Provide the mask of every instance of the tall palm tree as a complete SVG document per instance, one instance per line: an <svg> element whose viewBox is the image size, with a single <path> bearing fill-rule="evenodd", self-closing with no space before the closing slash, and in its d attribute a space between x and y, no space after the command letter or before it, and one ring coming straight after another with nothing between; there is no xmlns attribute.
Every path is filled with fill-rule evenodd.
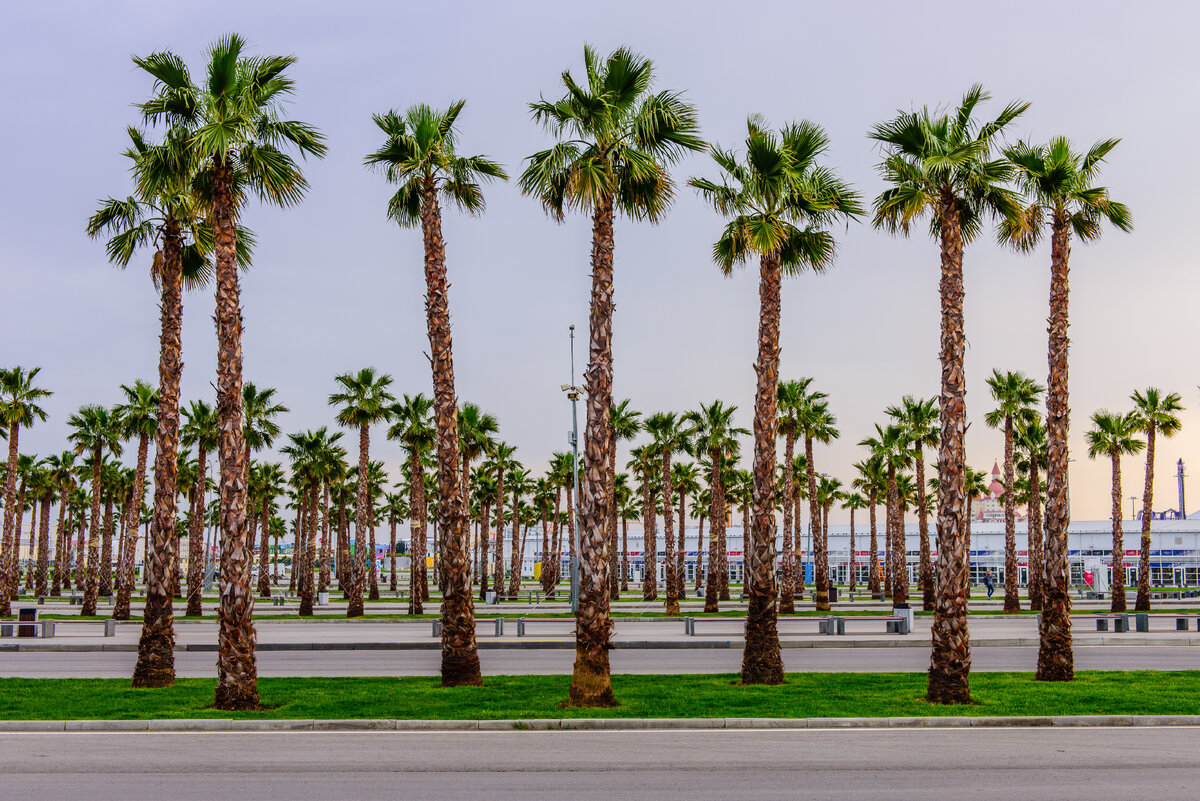
<svg viewBox="0 0 1200 801"><path fill-rule="evenodd" d="M670 615L679 615L680 590L681 586L677 576L678 565L676 546L673 500L674 496L673 477L671 462L674 453L687 450L690 429L674 412L657 412L646 419L645 428L652 440L653 449L661 461L658 477L661 483L662 514L665 539L665 581L666 597L665 614Z"/></svg>
<svg viewBox="0 0 1200 801"><path fill-rule="evenodd" d="M870 529L870 559L868 567L868 588L874 601L884 598L880 582L876 511L880 492L886 494L887 490L886 470L881 457L872 452L868 458L854 465L858 475L852 482L852 486L866 494Z"/></svg>
<svg viewBox="0 0 1200 801"><path fill-rule="evenodd" d="M1046 431L1039 414L1019 421L1015 435L1016 446L1021 456L1021 464L1026 475L1029 495L1027 516L1028 524L1028 589L1031 611L1041 611L1043 607L1044 568L1041 488L1040 471L1046 467Z"/></svg>
<svg viewBox="0 0 1200 801"><path fill-rule="evenodd" d="M584 50L585 81L580 85L567 70L561 76L568 93L558 101L540 100L529 105L534 118L559 140L553 147L531 155L519 181L523 193L537 197L550 215L561 222L569 208L592 214L592 238L589 360L586 372L587 408L579 505L582 568L576 631L576 661L569 696L574 706L613 706L608 657L610 626L607 609L608 588L605 528L609 520L611 482L608 476L616 467L608 452L612 444L609 431L612 394L613 234L615 213L622 212L633 220L657 222L664 217L675 190L668 168L688 152L702 148L695 111L678 92L651 92L654 70L650 61L622 47L603 60L587 45Z"/></svg>
<svg viewBox="0 0 1200 801"><path fill-rule="evenodd" d="M461 463L461 485L465 494L470 495L471 489L471 466L474 461L489 453L496 443L495 434L500 430L497 419L473 403L464 403L458 411L457 428L462 456ZM481 570L481 581L480 600L484 600L488 585L488 577L485 571ZM482 551L482 562L487 563L487 551L489 543L486 532L480 543Z"/></svg>
<svg viewBox="0 0 1200 801"><path fill-rule="evenodd" d="M855 511L867 507L867 501L862 494L855 492L847 492L842 495L841 500L842 508L850 511L849 531L848 591L853 594L857 587L855 527Z"/></svg>
<svg viewBox="0 0 1200 801"><path fill-rule="evenodd" d="M1156 387L1149 387L1144 391L1136 390L1131 397L1139 430L1146 436L1146 464L1138 576L1138 592L1134 611L1150 612L1150 568L1149 564L1150 534L1153 504L1154 456L1157 436L1172 437L1183 427L1177 413L1184 411L1179 393L1164 393Z"/></svg>
<svg viewBox="0 0 1200 801"><path fill-rule="evenodd" d="M427 551L426 535L427 503L425 490L424 459L434 448L436 439L431 417L433 402L421 393L412 396L406 395L392 408L393 424L387 434L388 438L399 441L408 453L409 513L412 568L410 572L409 614L422 614L422 602L428 599L428 583L425 560Z"/></svg>
<svg viewBox="0 0 1200 801"><path fill-rule="evenodd" d="M75 455L73 451L65 451L61 454L48 456L45 461L47 471L54 484L59 503L59 513L56 534L56 544L53 560L54 564L50 581L49 596L54 597L61 597L62 583L67 571L66 564L68 557L66 552L69 545L68 513L70 506L70 496L75 486Z"/></svg>
<svg viewBox="0 0 1200 801"><path fill-rule="evenodd" d="M1013 171L1007 160L991 158L992 147L1008 126L1028 108L1028 103L1012 102L993 120L982 123L974 116L977 106L991 97L979 85L972 86L955 109L902 112L893 119L874 126L869 135L884 146L885 158L878 171L891 186L875 199L874 226L907 236L915 219L929 217L930 234L938 239L941 251L941 337L939 351L941 362L939 469L940 497L938 508L938 602L935 606L927 700L937 703L969 703L970 656L967 617L970 557L963 551L965 439L966 432L963 300L963 249L983 228L986 216L1016 217L1018 201L1007 184Z"/></svg>
<svg viewBox="0 0 1200 801"><path fill-rule="evenodd" d="M100 522L100 509L103 493L101 482L104 452L117 456L122 453L120 419L114 412L97 405L85 405L68 419L67 424L72 430L67 439L74 444L77 454L89 453L91 458L91 508L88 537L87 574L84 583L84 597L80 615L85 616L96 615Z"/></svg>
<svg viewBox="0 0 1200 801"><path fill-rule="evenodd" d="M133 488L134 508L140 510L145 494L144 487L149 438L157 429L157 418L160 405L157 389L138 379L132 386L121 384L121 390L125 400L115 408L123 424L123 436L138 439L136 470ZM130 618L130 603L133 587L133 567L136 551L136 522L131 530L123 551L117 560L122 572L117 577L117 594L114 604L113 619L126 620Z"/></svg>
<svg viewBox="0 0 1200 801"><path fill-rule="evenodd" d="M837 419L829 410L825 392L805 392L798 407L798 418L805 441L805 466L808 487L807 492L810 505L810 524L815 531L823 511L818 496L813 445L815 441L826 445L841 434L836 427ZM827 561L826 546L820 538L813 538L814 579L814 597L816 610L827 612L830 608L828 598L828 571L823 573L815 569L818 562Z"/></svg>
<svg viewBox="0 0 1200 801"><path fill-rule="evenodd" d="M480 182L507 178L499 164L483 156L460 157L456 151L456 120L466 102L459 100L443 111L421 104L410 107L403 116L393 111L372 118L387 138L383 147L366 157L366 164L383 166L388 180L400 186L388 205L388 217L402 227L420 226L424 236L427 326L431 349L437 443L438 481L437 529L444 558L446 592L443 603L442 662L442 686L477 685L481 683L474 629L474 608L470 590L468 488L460 482L461 461L457 419L458 404L455 392L444 239L442 235L440 199L444 197L464 212L478 214L485 208Z"/></svg>
<svg viewBox="0 0 1200 801"><path fill-rule="evenodd" d="M1002 428L1004 433L1004 462L1005 564L1005 584L1004 613L1011 614L1019 612L1017 564L1015 529L1015 514L1016 502L1015 493L1009 490L1015 487L1014 454L1015 425L1020 420L1036 414L1034 407L1045 389L1019 371L1002 373L995 369L987 381L993 399L998 405L985 416L985 421L991 428Z"/></svg>
<svg viewBox="0 0 1200 801"><path fill-rule="evenodd" d="M638 419L642 413L631 408L629 398L612 405L609 424L610 444L609 454L610 464L608 474L610 498L615 494L617 444L621 441L630 441L636 436L642 426ZM622 580L622 567L618 564L617 529L618 512L620 504L614 501L609 506L608 531L608 564L610 599L615 601L619 596Z"/></svg>
<svg viewBox="0 0 1200 801"><path fill-rule="evenodd" d="M713 250L715 260L727 276L737 264L758 256L760 276L760 310L756 375L753 533L746 548L751 572L746 581L749 599L742 677L744 683L781 684L783 676L776 624L775 540L774 510L782 275L796 275L807 269L820 273L834 261L835 241L827 228L837 220L850 220L862 213L858 195L830 169L816 164L828 147L828 137L820 127L807 121L783 126L778 135L768 129L762 117L752 116L747 120L746 159L740 162L733 152L713 146L710 152L725 175L720 183L701 178L690 181L721 215L732 218Z"/></svg>
<svg viewBox="0 0 1200 801"><path fill-rule="evenodd" d="M11 614L9 594L6 590L15 581L18 559L17 549L13 547L13 529L16 510L16 488L19 432L22 427L29 428L36 421L45 421L46 414L39 404L42 399L50 396L52 392L37 386L34 382L41 368L26 369L18 366L0 370L0 424L7 430L8 454L4 500L3 536L0 540L0 615L6 616Z"/></svg>
<svg viewBox="0 0 1200 801"><path fill-rule="evenodd" d="M785 437L785 453L782 484L783 554L780 587L779 614L794 614L795 584L794 568L795 562L795 548L788 549L792 541L793 515L799 513L794 504L795 485L796 481L794 467L796 436L803 436L798 413L811 379L807 377L797 380L781 381L777 388L778 419L778 432Z"/></svg>
<svg viewBox="0 0 1200 801"><path fill-rule="evenodd" d="M899 406L888 407L886 413L906 428L913 448L915 465L915 482L920 554L919 587L922 591L923 610L931 612L935 605L935 594L928 527L928 511L924 465L924 447L936 448L938 443L938 432L937 423L939 414L936 399L917 399L910 395L906 395Z"/></svg>
<svg viewBox="0 0 1200 801"><path fill-rule="evenodd" d="M183 413L184 423L179 432L179 442L185 447L197 449L197 480L192 491L192 510L188 527L188 592L185 616L202 616L202 586L204 570L203 538L204 516L194 512L205 508L205 491L207 487L207 457L218 444L219 432L217 416L212 406L201 400L195 400Z"/></svg>
<svg viewBox="0 0 1200 801"><path fill-rule="evenodd" d="M221 37L210 50L204 83L195 84L181 58L171 52L160 52L133 61L155 78L155 95L140 107L147 122L187 128L196 159L210 163L206 180L211 186L217 308L215 313L218 343L217 410L220 421L221 572L220 645L215 705L219 709L246 709L258 706L253 600L250 585L253 547L247 547L245 446L242 425L242 331L236 226L248 190L265 201L285 207L300 202L308 186L297 165L284 149L294 148L304 155L323 156L326 150L322 135L309 125L284 118L284 101L294 88L285 70L296 60L292 57L244 57L244 40L234 33Z"/></svg>
<svg viewBox="0 0 1200 801"><path fill-rule="evenodd" d="M1084 154L1076 153L1067 139L1059 136L1044 147L1021 142L1005 151L1030 202L1022 215L1000 231L1020 251L1031 252L1048 229L1051 242L1051 274L1049 304L1047 409L1046 538L1043 578L1045 582L1037 675L1037 680L1072 681L1074 674L1070 627L1068 529L1070 520L1068 471L1069 395L1068 387L1069 261L1072 236L1085 243L1099 239L1105 220L1126 233L1133 229L1132 216L1124 204L1111 200L1107 188L1096 185L1102 163L1120 140L1112 139L1096 143Z"/></svg>
<svg viewBox="0 0 1200 801"><path fill-rule="evenodd" d="M1113 536L1112 551L1111 612L1122 612L1126 610L1123 557L1124 551L1123 542L1121 498L1121 456L1139 453L1146 444L1135 437L1142 428L1136 412L1121 414L1101 410L1092 415L1092 429L1087 432L1089 459L1103 455L1110 456L1112 466L1112 522Z"/></svg>
<svg viewBox="0 0 1200 801"><path fill-rule="evenodd" d="M364 612L363 589L366 578L366 553L370 508L368 498L368 475L370 426L390 420L391 406L396 400L388 389L392 382L391 375L379 373L372 367L366 367L355 373L340 374L334 378L340 389L329 396L329 405L339 407L337 418L339 424L359 433L358 486L356 500L355 534L356 542L347 613L347 618L360 617Z"/></svg>
<svg viewBox="0 0 1200 801"><path fill-rule="evenodd" d="M683 417L692 428L692 442L697 455L703 454L708 460L710 504L708 517L710 522L708 565L705 593L705 612L717 612L721 573L727 574L725 535L726 499L725 483L726 461L736 449L736 438L751 432L732 423L737 406L727 406L718 399L709 404L701 404L699 410L689 412Z"/></svg>
<svg viewBox="0 0 1200 801"><path fill-rule="evenodd" d="M886 475L887 494L886 498L885 537L890 558L887 563L887 571L892 576L891 595L894 605L907 604L908 578L904 529L904 519L897 480L900 471L911 465L915 457L907 428L898 424L892 424L882 427L877 424L875 437L866 438L858 444L871 449L873 455L879 458L881 466Z"/></svg>

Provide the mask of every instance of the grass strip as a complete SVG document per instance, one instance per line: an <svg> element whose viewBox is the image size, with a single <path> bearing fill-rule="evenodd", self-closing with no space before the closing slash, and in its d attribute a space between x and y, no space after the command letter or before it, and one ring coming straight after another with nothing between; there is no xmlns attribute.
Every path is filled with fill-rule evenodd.
<svg viewBox="0 0 1200 801"><path fill-rule="evenodd" d="M211 709L214 679L183 679L168 689L132 689L126 679L0 679L0 719L148 719L201 718L317 719L376 718L393 719L509 719L599 717L620 718L1006 716L1168 714L1200 714L1200 671L1087 671L1068 684L1035 682L1031 673L980 673L970 678L974 705L945 707L929 704L923 699L927 678L914 673L790 673L786 684L773 687L736 685L737 675L616 675L611 681L620 706L610 709L567 709L560 706L567 696L569 676L487 676L483 687L443 689L436 677L261 678L259 684L264 711L234 714Z"/></svg>

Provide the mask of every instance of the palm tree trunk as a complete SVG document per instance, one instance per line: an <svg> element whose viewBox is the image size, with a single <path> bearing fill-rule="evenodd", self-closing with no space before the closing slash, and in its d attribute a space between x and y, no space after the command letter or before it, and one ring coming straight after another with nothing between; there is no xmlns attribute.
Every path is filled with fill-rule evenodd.
<svg viewBox="0 0 1200 801"><path fill-rule="evenodd" d="M349 577L347 618L361 617L364 612L364 588L367 580L366 567L366 549L368 545L368 513L369 428L365 423L359 426L359 447L358 480L355 514L355 529L354 552L351 562L351 571Z"/></svg>
<svg viewBox="0 0 1200 801"><path fill-rule="evenodd" d="M710 482L711 497L709 547L709 561L706 579L704 612L719 612L719 595L720 585L719 572L722 566L721 553L725 524L722 456L719 450L710 450L712 470Z"/></svg>
<svg viewBox="0 0 1200 801"><path fill-rule="evenodd" d="M650 474L646 472L643 482L643 563L644 567L643 584L643 600L648 602L657 600L657 535L654 496L651 487Z"/></svg>
<svg viewBox="0 0 1200 801"><path fill-rule="evenodd" d="M475 633L473 598L470 589L468 526L466 487L460 483L461 460L457 428L457 402L455 391L444 245L435 185L430 178L422 188L421 223L424 237L427 321L431 352L438 468L438 534L441 539L445 585L442 607L442 686L482 685Z"/></svg>
<svg viewBox="0 0 1200 801"><path fill-rule="evenodd" d="M136 549L138 528L137 523L145 492L145 477L149 440L146 434L142 433L139 438L138 453L132 501L129 505L128 517L132 518L124 526L126 533L123 555L122 573L119 580L118 594L114 607L113 619L126 620L130 618L130 604L134 581L134 572L133 568L136 557Z"/></svg>
<svg viewBox="0 0 1200 801"><path fill-rule="evenodd" d="M327 478L322 483L322 491L321 510L322 514L321 527L319 580L318 591L327 591L331 580L331 573L332 521L330 511L330 488ZM268 519L266 511L264 513L264 520Z"/></svg>
<svg viewBox="0 0 1200 801"><path fill-rule="evenodd" d="M260 537L259 564L257 588L260 596L270 598L271 593L268 569L270 526L270 512L271 498L265 494L262 499L262 510L260 523L261 533ZM327 563L327 558L323 563L323 568Z"/></svg>
<svg viewBox="0 0 1200 801"><path fill-rule="evenodd" d="M777 422L777 398L779 378L779 340L781 305L781 283L779 254L773 252L760 259L760 300L754 429L753 482L753 511L752 532L744 530L743 563L750 571L744 574L744 588L749 598L741 676L741 684L782 684L784 679L777 628L777 603L775 532L774 512Z"/></svg>
<svg viewBox="0 0 1200 801"><path fill-rule="evenodd" d="M482 503L480 510L480 522L477 528L478 534L476 538L477 544L476 571L480 578L480 601L485 601L491 578L489 567L490 534L489 527L486 523L490 516L490 504Z"/></svg>
<svg viewBox="0 0 1200 801"><path fill-rule="evenodd" d="M869 505L870 551L870 559L868 571L868 587L873 600L882 600L883 596L880 585L876 510L877 504L877 493L873 488L870 492Z"/></svg>
<svg viewBox="0 0 1200 801"><path fill-rule="evenodd" d="M508 591L508 595L511 599L516 597L520 589L524 551L524 537L518 542L519 513L518 508L519 495L514 491L512 508L513 512L512 537L512 550Z"/></svg>
<svg viewBox="0 0 1200 801"><path fill-rule="evenodd" d="M630 566L628 554L628 520L623 514L622 519L621 564L621 591L627 591Z"/></svg>
<svg viewBox="0 0 1200 801"><path fill-rule="evenodd" d="M794 599L803 601L806 579L803 558L803 528L801 510L799 485L796 481L792 498L793 514L793 543Z"/></svg>
<svg viewBox="0 0 1200 801"><path fill-rule="evenodd" d="M928 513L925 483L923 448L918 448L915 463L915 475L917 494L918 525L920 549L919 584L922 594L922 606L924 611L932 611L935 605L935 590L932 566L928 522Z"/></svg>
<svg viewBox="0 0 1200 801"><path fill-rule="evenodd" d="M855 541L855 509L851 507L850 512L849 547L849 565L848 588L849 592L853 594L857 588L857 581L855 565L856 548Z"/></svg>
<svg viewBox="0 0 1200 801"><path fill-rule="evenodd" d="M233 173L230 158L215 157L212 177L216 275L216 315L218 343L217 380L218 449L220 468L220 574L218 680L214 695L214 708L225 710L256 709L259 704L256 663L256 634L252 619L254 601L251 589L252 543L247 542L246 481L247 454L245 445L242 388L242 319L235 235L236 201L233 195Z"/></svg>
<svg viewBox="0 0 1200 801"><path fill-rule="evenodd" d="M885 501L884 542L884 579L883 596L887 599L893 599L893 573L894 557L893 548L894 544L893 523L893 509L889 487Z"/></svg>
<svg viewBox="0 0 1200 801"><path fill-rule="evenodd" d="M783 528L782 559L779 593L779 614L793 614L795 610L795 565L793 535L793 517L795 513L794 500L795 477L794 468L794 449L795 441L794 432L790 427L785 436L784 486L782 500L782 524Z"/></svg>
<svg viewBox="0 0 1200 801"><path fill-rule="evenodd" d="M704 539L704 526L705 518L701 516L698 521L697 559L695 573L695 582L694 591L698 593L704 579L704 570L703 557L705 552Z"/></svg>
<svg viewBox="0 0 1200 801"><path fill-rule="evenodd" d="M98 447L93 450L93 470L91 488L91 509L88 538L87 561L85 572L83 604L81 610L81 616L92 616L96 615L98 582L99 540L102 535L100 518L101 508L101 463L102 451ZM19 504L23 506L23 497L19 499Z"/></svg>
<svg viewBox="0 0 1200 801"><path fill-rule="evenodd" d="M299 599L298 610L299 616L304 617L313 615L312 566L309 560L310 544L313 538L315 517L315 501L313 488L306 488L301 491L298 500L300 504L297 529L297 538L293 563L293 571L296 575L296 588Z"/></svg>
<svg viewBox="0 0 1200 801"><path fill-rule="evenodd" d="M610 440L608 456L609 460L606 476L608 484L607 488L609 501L606 525L608 541L608 570L609 592L610 601L619 599L620 591L620 582L617 520L618 512L615 493L616 459L617 448L616 433L610 424L609 431ZM667 529L669 538L671 529Z"/></svg>
<svg viewBox="0 0 1200 801"><path fill-rule="evenodd" d="M1111 454L1112 468L1112 551L1111 612L1126 612L1123 534L1123 523L1121 507L1121 479L1120 454L1115 451Z"/></svg>
<svg viewBox="0 0 1200 801"><path fill-rule="evenodd" d="M1005 525L1005 583L1004 614L1015 614L1020 612L1018 572L1016 549L1015 510L1016 506L1014 489L1015 481L1013 450L1013 423L1011 415L1005 417L1004 471L1005 482L1004 503Z"/></svg>
<svg viewBox="0 0 1200 801"><path fill-rule="evenodd" d="M1138 574L1138 588L1134 611L1147 612L1151 610L1150 597L1150 534L1153 504L1154 459L1156 427L1152 422L1147 428L1146 466L1143 499L1142 519Z"/></svg>
<svg viewBox="0 0 1200 801"><path fill-rule="evenodd" d="M1043 607L1042 573L1043 563L1041 505L1039 475L1035 460L1031 459L1029 474L1030 496L1028 507L1028 588L1030 600L1030 610L1041 611Z"/></svg>
<svg viewBox="0 0 1200 801"><path fill-rule="evenodd" d="M112 574L113 539L114 527L114 500L111 492L105 492L101 555L98 579L98 595L110 598L113 593Z"/></svg>
<svg viewBox="0 0 1200 801"><path fill-rule="evenodd" d="M585 372L587 408L579 499L580 535L578 608L576 612L576 657L569 692L569 705L591 707L614 706L608 655L610 632L608 585L608 541L606 529L612 498L609 491L610 445L610 412L612 399L613 225L614 196L607 193L595 206L593 215L592 272L589 324L589 362Z"/></svg>
<svg viewBox="0 0 1200 801"><path fill-rule="evenodd" d="M904 511L900 502L896 480L896 472L894 468L889 468L888 505L890 521L892 561L892 593L893 605L908 604L908 581L907 554L904 529Z"/></svg>
<svg viewBox="0 0 1200 801"><path fill-rule="evenodd" d="M671 454L669 450L664 449L661 468L662 488L659 493L663 500L663 511L662 509L664 531L665 585L666 592L665 615L679 615L679 599L677 593L675 533L673 510L673 488L671 484Z"/></svg>
<svg viewBox="0 0 1200 801"><path fill-rule="evenodd" d="M1047 681L1071 681L1074 676L1070 619L1068 530L1070 518L1068 490L1068 462L1069 406L1068 373L1069 360L1068 315L1069 286L1068 281L1070 247L1069 222L1064 213L1055 213L1051 240L1051 281L1049 307L1048 361L1049 371L1046 400L1047 455L1044 568L1041 579L1043 607L1041 618L1037 679Z"/></svg>
<svg viewBox="0 0 1200 801"><path fill-rule="evenodd" d="M36 597L42 597L46 595L47 587L49 552L50 508L54 496L49 493L42 498L40 506L41 510L40 536L38 542L36 571L30 571L35 578L32 589Z"/></svg>
<svg viewBox="0 0 1200 801"><path fill-rule="evenodd" d="M424 524L427 514L423 468L419 451L414 446L410 451L410 532L411 544L410 594L408 606L408 614L423 614L423 601L427 598L426 555L427 551Z"/></svg>
<svg viewBox="0 0 1200 801"><path fill-rule="evenodd" d="M206 559L204 548L204 531L206 476L208 454L204 446L198 446L197 479L191 495L191 505L188 523L189 534L187 591L188 592L185 616L196 617L203 615L202 602L202 593Z"/></svg>
<svg viewBox="0 0 1200 801"><path fill-rule="evenodd" d="M49 591L50 597L61 597L65 546L63 541L67 530L67 511L66 492L62 491L59 503L58 518L56 529L54 563L51 572L51 585Z"/></svg>
<svg viewBox="0 0 1200 801"><path fill-rule="evenodd" d="M964 550L965 471L965 337L963 315L964 292L962 262L963 246L957 207L947 188L940 202L941 234L941 331L940 352L941 368L939 465L938 544L938 595L932 628L932 651L926 700L944 704L969 703L970 648L967 621L967 606L969 591L969 554Z"/></svg>
<svg viewBox="0 0 1200 801"><path fill-rule="evenodd" d="M396 570L397 566L397 543L396 539L397 523L395 512L389 512L389 519L390 538L389 553L389 591L395 593L398 588L398 582ZM412 562L410 551L410 561L413 567L410 567L410 577L415 570L415 562Z"/></svg>
<svg viewBox="0 0 1200 801"><path fill-rule="evenodd" d="M371 497L369 504L369 557L364 556L369 559L369 600L380 600L380 595L378 583L379 573L379 561L376 555L376 539L375 535L376 523L375 498ZM315 546L315 529L314 531L314 548Z"/></svg>
<svg viewBox="0 0 1200 801"><path fill-rule="evenodd" d="M3 514L3 533L0 542L0 616L11 616L11 606L8 593L2 591L7 588L11 569L9 565L10 560L15 569L16 561L12 546L12 535L15 513L17 467L19 455L18 446L19 425L14 422L10 424L8 435L8 455Z"/></svg>

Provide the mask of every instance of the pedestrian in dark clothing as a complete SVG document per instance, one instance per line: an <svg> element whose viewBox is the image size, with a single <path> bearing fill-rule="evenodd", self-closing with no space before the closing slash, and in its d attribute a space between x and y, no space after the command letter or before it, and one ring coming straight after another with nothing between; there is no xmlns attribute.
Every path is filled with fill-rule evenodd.
<svg viewBox="0 0 1200 801"><path fill-rule="evenodd" d="M985 572L984 582L987 592L987 596L989 600L991 599L995 590L995 583L992 572L990 569Z"/></svg>

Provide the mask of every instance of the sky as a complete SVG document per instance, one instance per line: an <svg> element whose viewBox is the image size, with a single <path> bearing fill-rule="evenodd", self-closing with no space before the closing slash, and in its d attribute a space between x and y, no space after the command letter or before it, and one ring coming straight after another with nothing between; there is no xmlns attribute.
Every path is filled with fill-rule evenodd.
<svg viewBox="0 0 1200 801"><path fill-rule="evenodd" d="M333 423L334 375L370 365L393 375L398 393L430 392L420 232L399 229L384 217L390 186L362 160L383 141L370 115L420 102L443 107L462 97L460 152L488 154L519 175L523 160L551 140L529 117L528 102L562 95L561 71L580 73L585 42L605 53L625 45L654 60L657 88L683 91L696 106L705 140L740 149L748 113L760 113L775 125L806 118L826 128L832 142L825 160L869 201L884 189L869 128L905 109L952 104L976 81L994 94L985 115L1018 98L1033 103L1009 137L1039 142L1064 134L1080 146L1120 136L1101 179L1132 211L1136 230L1073 248L1071 264L1071 496L1074 519L1105 519L1110 513L1110 465L1086 458L1087 419L1096 409L1128 410L1133 390L1155 385L1184 397L1183 431L1158 447L1155 509L1175 508L1175 460L1200 469L1200 344L1191 324L1199 282L1194 240L1200 160L1188 157L1197 121L1193 81L1200 63L1194 40L1200 6L1185 2L823 3L607 2L601 6L555 2L109 2L0 4L3 180L0 191L0 364L40 367L49 419L21 435L22 453L50 454L66 448L66 417L83 403L116 404L121 383L156 380L159 322L147 255L121 271L107 264L102 242L87 238L84 223L103 197L129 194L125 127L140 124L134 107L153 87L129 56L171 49L199 73L209 44L231 30L248 38L251 53L296 55L290 117L317 125L328 139L328 158L303 164L311 189L303 204L284 210L251 203L242 215L259 239L253 266L243 277L245 379L277 390L290 412L279 420L286 433ZM566 450L571 409L559 386L570 381L568 325L578 325L577 365L585 360L590 244L589 220L579 213L558 225L511 182L487 187L484 216L444 213L458 395L491 411L525 467L540 473L553 450ZM710 256L722 222L685 184L690 176L718 174L703 152L676 166L677 202L659 226L618 219L615 235L615 395L643 411L688 410L718 398L737 406L740 425L752 424L758 302L755 269L723 278ZM782 378L810 377L829 397L842 436L815 453L816 467L848 483L864 450L856 445L902 396L938 394L938 248L922 229L906 240L872 229L868 219L835 228L839 259L829 272L788 279L783 290ZM985 381L992 369L1019 370L1045 383L1049 253L1016 254L985 237L966 248L968 463L986 471L1003 455L1003 437L983 423L992 403ZM183 398L212 400L216 353L211 290L185 294ZM1144 458L1124 459L1123 512L1142 489ZM399 478L400 448L375 431L373 453Z"/></svg>

